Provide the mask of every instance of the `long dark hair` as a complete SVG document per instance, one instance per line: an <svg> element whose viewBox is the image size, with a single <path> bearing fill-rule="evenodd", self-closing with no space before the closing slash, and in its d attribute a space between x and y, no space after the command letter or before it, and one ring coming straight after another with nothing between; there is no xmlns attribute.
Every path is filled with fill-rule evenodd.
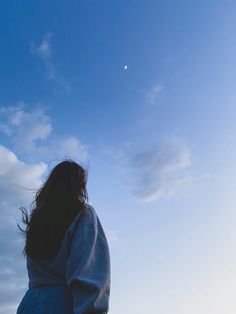
<svg viewBox="0 0 236 314"><path fill-rule="evenodd" d="M34 259L46 259L55 256L59 249L66 230L77 214L85 208L88 203L88 196L86 188L88 173L85 169L71 159L67 159L59 163L53 168L46 181L36 192L34 201L31 203L31 207L35 202L35 205L29 215L25 207L20 207L22 217L22 221L26 226L25 231L17 224L19 228L23 233L25 237L25 245L22 253L24 257L29 256Z"/></svg>

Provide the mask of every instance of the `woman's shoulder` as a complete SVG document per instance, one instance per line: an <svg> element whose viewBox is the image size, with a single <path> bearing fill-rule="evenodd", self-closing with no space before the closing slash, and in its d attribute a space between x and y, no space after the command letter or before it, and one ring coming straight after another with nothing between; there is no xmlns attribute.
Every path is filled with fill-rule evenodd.
<svg viewBox="0 0 236 314"><path fill-rule="evenodd" d="M84 235L85 230L94 230L96 234L96 230L98 230L99 219L98 218L95 210L94 207L89 204L88 204L84 206L84 207L74 219L67 231L67 240L68 240L70 244L72 240L78 238L80 234ZM92 228L86 228L89 224ZM92 233L89 235L92 236Z"/></svg>
<svg viewBox="0 0 236 314"><path fill-rule="evenodd" d="M68 235L69 237L73 234L84 225L88 225L88 224L92 225L97 226L98 222L98 218L95 210L93 206L89 204L86 204L75 217L69 227L67 231L68 231Z"/></svg>
<svg viewBox="0 0 236 314"><path fill-rule="evenodd" d="M84 224L96 224L97 222L97 214L93 206L89 204L86 204L78 215L74 218L75 223L80 222Z"/></svg>

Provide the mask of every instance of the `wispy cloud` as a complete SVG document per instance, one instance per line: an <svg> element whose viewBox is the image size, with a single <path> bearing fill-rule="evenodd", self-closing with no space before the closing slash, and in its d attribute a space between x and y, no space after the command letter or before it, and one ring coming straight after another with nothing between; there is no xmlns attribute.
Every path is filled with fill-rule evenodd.
<svg viewBox="0 0 236 314"><path fill-rule="evenodd" d="M32 42L32 48L35 53L39 55L38 56L45 60L48 60L51 56L51 39L52 33L47 33L44 37L44 38L41 44L37 47Z"/></svg>
<svg viewBox="0 0 236 314"><path fill-rule="evenodd" d="M132 191L137 199L142 201L149 202L154 201L161 197L173 195L183 188L187 187L191 182L191 177L187 171L191 164L191 158L189 149L184 140L176 137L165 137L150 149L138 153L130 159L128 163L129 167L129 172L132 173L133 181L131 185Z"/></svg>
<svg viewBox="0 0 236 314"><path fill-rule="evenodd" d="M116 159L120 159L126 156L126 152L125 152L124 148L118 148L111 146L105 146L107 147L103 147L100 152L104 155L109 156Z"/></svg>
<svg viewBox="0 0 236 314"><path fill-rule="evenodd" d="M190 150L185 140L175 136L164 136L158 141L145 149L142 149L130 143L122 148L108 147L100 152L110 157L115 161L124 184L129 191L133 194L136 200L144 202L152 202L164 197L174 195L185 189L190 187L194 180L194 179L190 172L192 163Z"/></svg>
<svg viewBox="0 0 236 314"><path fill-rule="evenodd" d="M148 91L146 95L146 99L147 103L150 103L148 104L153 105L157 103L160 97L161 93L163 89L163 86L159 84L155 84L155 85L151 87Z"/></svg>
<svg viewBox="0 0 236 314"><path fill-rule="evenodd" d="M61 159L62 158L71 158L79 162L87 162L89 158L89 154L88 150L90 145L84 144L76 137L72 135L70 136L63 136L55 138L54 136L54 139L50 141L45 145L41 145L37 147L37 152L41 157L42 155L41 159L45 157L46 156L54 156L54 160L57 161Z"/></svg>
<svg viewBox="0 0 236 314"><path fill-rule="evenodd" d="M105 230L106 235L109 245L109 246L113 246L115 243L116 242L118 241L118 237L116 231L111 229L107 230Z"/></svg>
<svg viewBox="0 0 236 314"><path fill-rule="evenodd" d="M3 132L11 138L13 143L16 150L20 149L24 151L29 151L36 148L38 140L46 140L50 134L52 130L51 120L50 120L49 116L45 115L43 108L39 107L30 112L25 110L25 103L21 102L14 106L2 107L0 109L0 119L4 128L1 128L2 133Z"/></svg>
<svg viewBox="0 0 236 314"><path fill-rule="evenodd" d="M33 42L31 42L31 52L40 58L44 65L46 69L47 78L53 81L63 88L66 92L70 93L71 91L71 87L69 83L61 76L52 60L52 54L51 41L52 33L46 33L44 37L42 42L38 45L37 45Z"/></svg>
<svg viewBox="0 0 236 314"><path fill-rule="evenodd" d="M53 132L53 128L51 119L47 113L46 115L46 108L42 106L36 107L32 110L27 109L25 104L22 102L14 106L0 107L0 119L2 127L0 127L0 131L6 134L12 142L14 151L21 155L26 153L33 158L35 156L39 160L47 161L51 159L57 160L63 158L71 158L82 162L87 161L89 156L88 149L89 146L84 144L76 137L72 135L58 137L52 134Z"/></svg>

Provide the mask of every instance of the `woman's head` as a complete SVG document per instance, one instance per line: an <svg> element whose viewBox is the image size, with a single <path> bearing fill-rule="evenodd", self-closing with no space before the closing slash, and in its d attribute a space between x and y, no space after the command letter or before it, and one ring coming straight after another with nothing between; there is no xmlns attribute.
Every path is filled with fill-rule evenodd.
<svg viewBox="0 0 236 314"><path fill-rule="evenodd" d="M46 181L41 188L37 191L36 196L36 202L37 206L41 206L44 203L50 202L57 203L61 200L74 201L76 205L81 204L85 204L88 198L86 187L87 181L87 171L75 162L69 159L61 162L54 167L48 177Z"/></svg>
<svg viewBox="0 0 236 314"><path fill-rule="evenodd" d="M84 209L88 202L88 196L86 187L88 174L86 170L78 164L72 160L68 159L61 162L54 167L48 176L44 184L36 191L35 200L30 204L36 203L29 216L24 207L19 208L22 212L22 220L26 227L25 231L18 226L23 233L24 233L26 237L25 246L23 251L25 256L29 256L35 259L42 259L54 256L57 252L59 248L65 232L69 225L80 211Z"/></svg>

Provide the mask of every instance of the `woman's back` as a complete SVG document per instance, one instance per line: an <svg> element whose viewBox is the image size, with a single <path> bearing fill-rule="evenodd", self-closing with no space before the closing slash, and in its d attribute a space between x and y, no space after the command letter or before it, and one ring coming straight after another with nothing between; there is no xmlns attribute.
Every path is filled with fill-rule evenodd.
<svg viewBox="0 0 236 314"><path fill-rule="evenodd" d="M86 205L83 211L80 212L69 226L66 231L58 253L53 258L35 260L27 256L27 267L29 279L28 289L17 309L17 314L30 314L34 313L43 314L77 314L108 313L109 308L110 286L110 257L107 239L100 221L94 209L91 205Z"/></svg>

